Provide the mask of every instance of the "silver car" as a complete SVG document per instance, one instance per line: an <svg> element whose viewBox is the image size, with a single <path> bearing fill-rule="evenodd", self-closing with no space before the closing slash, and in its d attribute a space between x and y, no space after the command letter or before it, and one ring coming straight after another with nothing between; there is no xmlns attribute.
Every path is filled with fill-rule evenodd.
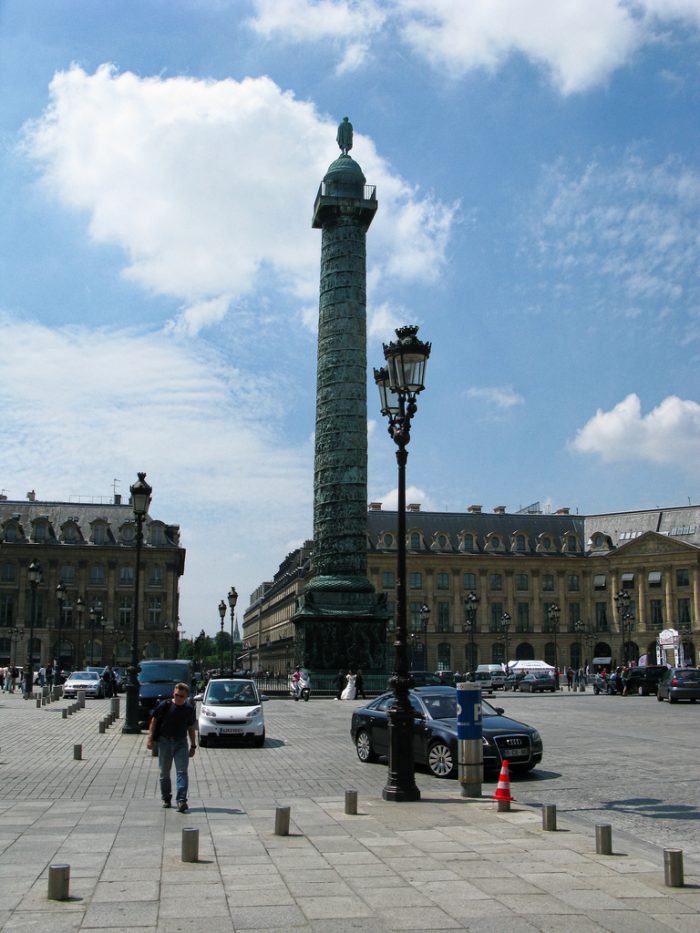
<svg viewBox="0 0 700 933"><path fill-rule="evenodd" d="M71 673L63 685L63 697L75 697L80 689L85 692L86 697L97 698L102 698L104 694L103 683L99 674L92 671L79 671Z"/></svg>

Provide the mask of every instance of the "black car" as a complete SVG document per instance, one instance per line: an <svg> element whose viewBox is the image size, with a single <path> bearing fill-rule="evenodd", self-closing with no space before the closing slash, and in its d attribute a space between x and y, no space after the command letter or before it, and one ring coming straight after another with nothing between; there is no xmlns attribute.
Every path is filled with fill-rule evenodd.
<svg viewBox="0 0 700 933"><path fill-rule="evenodd" d="M666 670L664 676L659 682L657 688L657 698L660 703L667 698L671 704L682 700L688 700L694 704L700 697L700 670L693 668L671 668Z"/></svg>
<svg viewBox="0 0 700 933"><path fill-rule="evenodd" d="M434 776L444 778L456 775L458 762L456 709L457 701L457 689L450 687L421 687L409 691L409 698L414 713L413 728L413 742L414 760L417 764L426 765ZM502 708L495 708L482 699L483 749L484 772L497 772L506 759L513 771L529 771L541 761L543 752L542 741L538 731L532 727L504 716ZM351 735L361 762L369 763L389 754L388 728L388 712L394 701L394 693L386 693L367 705L354 711L351 723Z"/></svg>
<svg viewBox="0 0 700 933"><path fill-rule="evenodd" d="M526 671L516 671L507 675L504 684L504 690L507 691L509 690L518 691L520 683L525 677L527 673Z"/></svg>
<svg viewBox="0 0 700 933"><path fill-rule="evenodd" d="M431 672L425 671L410 671L410 675L413 687L432 686L439 686L443 684L439 676Z"/></svg>
<svg viewBox="0 0 700 933"><path fill-rule="evenodd" d="M555 692L556 688L555 676L551 673L542 671L528 673L520 682L518 688L519 692Z"/></svg>
<svg viewBox="0 0 700 933"><path fill-rule="evenodd" d="M668 669L665 665L647 665L649 666L631 667L629 670L626 678L623 677L623 682L628 694L634 693L641 696L645 696L657 693L657 687L659 682L665 674Z"/></svg>

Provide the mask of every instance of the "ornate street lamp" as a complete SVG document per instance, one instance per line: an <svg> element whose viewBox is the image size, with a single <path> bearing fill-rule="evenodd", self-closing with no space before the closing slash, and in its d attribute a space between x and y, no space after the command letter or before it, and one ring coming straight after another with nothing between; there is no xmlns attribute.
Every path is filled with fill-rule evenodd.
<svg viewBox="0 0 700 933"><path fill-rule="evenodd" d="M61 638L63 618L63 611L66 598L67 597L66 588L63 582L59 582L56 587L57 609L57 641L55 655L53 659L54 682L57 682L57 669L60 668L61 660Z"/></svg>
<svg viewBox="0 0 700 933"><path fill-rule="evenodd" d="M578 634L579 654L579 662L578 666L582 671L583 667L583 634L585 631L585 623L580 619L575 622L574 627L575 632Z"/></svg>
<svg viewBox="0 0 700 933"><path fill-rule="evenodd" d="M423 662L427 670L428 665L428 639L427 635L428 631L428 627L431 615L431 609L426 604L422 604L420 611L420 622L421 644L423 648Z"/></svg>
<svg viewBox="0 0 700 933"><path fill-rule="evenodd" d="M37 561L33 560L29 566L27 575L31 593L30 622L29 639L27 645L25 673L24 696L29 698L32 694L33 682L33 640L34 630L37 620L37 588L42 579L41 564Z"/></svg>
<svg viewBox="0 0 700 933"><path fill-rule="evenodd" d="M220 617L220 663L219 676L224 677L224 642L223 638L224 624L227 609L226 604L222 598L219 604L218 609Z"/></svg>
<svg viewBox="0 0 700 933"><path fill-rule="evenodd" d="M10 662L11 666L16 666L20 645L24 639L25 631L24 627L20 626L16 626L11 629L11 655ZM14 652L12 649L12 638L14 638Z"/></svg>
<svg viewBox="0 0 700 933"><path fill-rule="evenodd" d="M143 540L143 523L151 502L152 487L145 481L146 473L138 472L138 481L130 487L132 509L136 522L136 555L134 585L133 627L131 649L131 664L127 672L125 722L122 733L137 733L141 732L139 718L138 652L139 596L140 570L140 559Z"/></svg>
<svg viewBox="0 0 700 933"><path fill-rule="evenodd" d="M503 636L505 658L504 658L506 669L508 669L509 641L509 633L511 618L510 614L508 612L504 612L501 617L500 624L500 631Z"/></svg>
<svg viewBox="0 0 700 933"><path fill-rule="evenodd" d="M555 689L559 691L559 675L558 654L557 635L559 626L560 610L558 604L551 604L547 611L550 629L554 636L555 682Z"/></svg>
<svg viewBox="0 0 700 933"><path fill-rule="evenodd" d="M92 606L89 611L89 615L91 631L90 656L90 665L94 666L94 651L95 629L97 625L101 626L104 619L102 612L102 604L98 599L98 602Z"/></svg>
<svg viewBox="0 0 700 933"><path fill-rule="evenodd" d="M74 655L73 664L73 669L78 671L82 666L82 653L81 632L83 616L85 609L85 603L82 597L80 595L76 601L76 608L78 620L77 625L77 656Z"/></svg>
<svg viewBox="0 0 700 933"><path fill-rule="evenodd" d="M475 671L476 665L475 639L477 608L480 600L476 593L472 591L465 596L464 609L465 618L464 625L465 631L468 631L470 636L470 654L469 665L471 674Z"/></svg>
<svg viewBox="0 0 700 933"><path fill-rule="evenodd" d="M230 610L231 626L231 648L230 652L231 660L231 675L233 675L235 668L234 643L234 615L238 597L237 591L234 586L231 586L227 597Z"/></svg>
<svg viewBox="0 0 700 933"><path fill-rule="evenodd" d="M630 632L632 615L628 610L631 598L630 594L627 590L623 589L618 592L614 598L618 613L620 625L621 637L621 653L620 664L624 665L626 661L626 629L629 622Z"/></svg>
<svg viewBox="0 0 700 933"><path fill-rule="evenodd" d="M431 347L417 338L418 326L408 326L395 330L398 340L384 346L386 366L374 371L374 377L379 391L381 411L389 420L388 430L397 448L398 482L397 529L397 622L395 646L395 670L390 681L395 696L389 714L389 762L387 782L382 792L384 800L403 801L420 800L420 792L416 784L413 754L413 713L409 698L410 676L408 666L407 633L406 572L406 468L411 421L417 410L416 397L424 388L424 374Z"/></svg>

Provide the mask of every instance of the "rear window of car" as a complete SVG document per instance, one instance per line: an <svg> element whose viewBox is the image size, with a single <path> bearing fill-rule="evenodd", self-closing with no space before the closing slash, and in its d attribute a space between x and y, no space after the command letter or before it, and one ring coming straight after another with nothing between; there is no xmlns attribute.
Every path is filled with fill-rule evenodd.
<svg viewBox="0 0 700 933"><path fill-rule="evenodd" d="M689 670L680 670L675 672L676 679L685 683L700 683L700 671L691 669Z"/></svg>

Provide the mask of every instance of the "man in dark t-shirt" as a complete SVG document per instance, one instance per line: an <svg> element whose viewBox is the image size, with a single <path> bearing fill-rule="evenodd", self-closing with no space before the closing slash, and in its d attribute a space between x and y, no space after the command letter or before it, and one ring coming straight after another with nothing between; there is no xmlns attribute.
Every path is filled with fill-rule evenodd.
<svg viewBox="0 0 700 933"><path fill-rule="evenodd" d="M170 773L174 761L176 771L176 800L178 812L187 813L188 769L189 760L196 752L195 707L188 702L189 688L185 683L178 683L174 689L172 699L163 701L156 706L150 724L146 748L153 749L154 742L158 741L158 753L160 776L160 789L164 808L171 808L172 787ZM187 745L188 735L190 744L189 753Z"/></svg>

